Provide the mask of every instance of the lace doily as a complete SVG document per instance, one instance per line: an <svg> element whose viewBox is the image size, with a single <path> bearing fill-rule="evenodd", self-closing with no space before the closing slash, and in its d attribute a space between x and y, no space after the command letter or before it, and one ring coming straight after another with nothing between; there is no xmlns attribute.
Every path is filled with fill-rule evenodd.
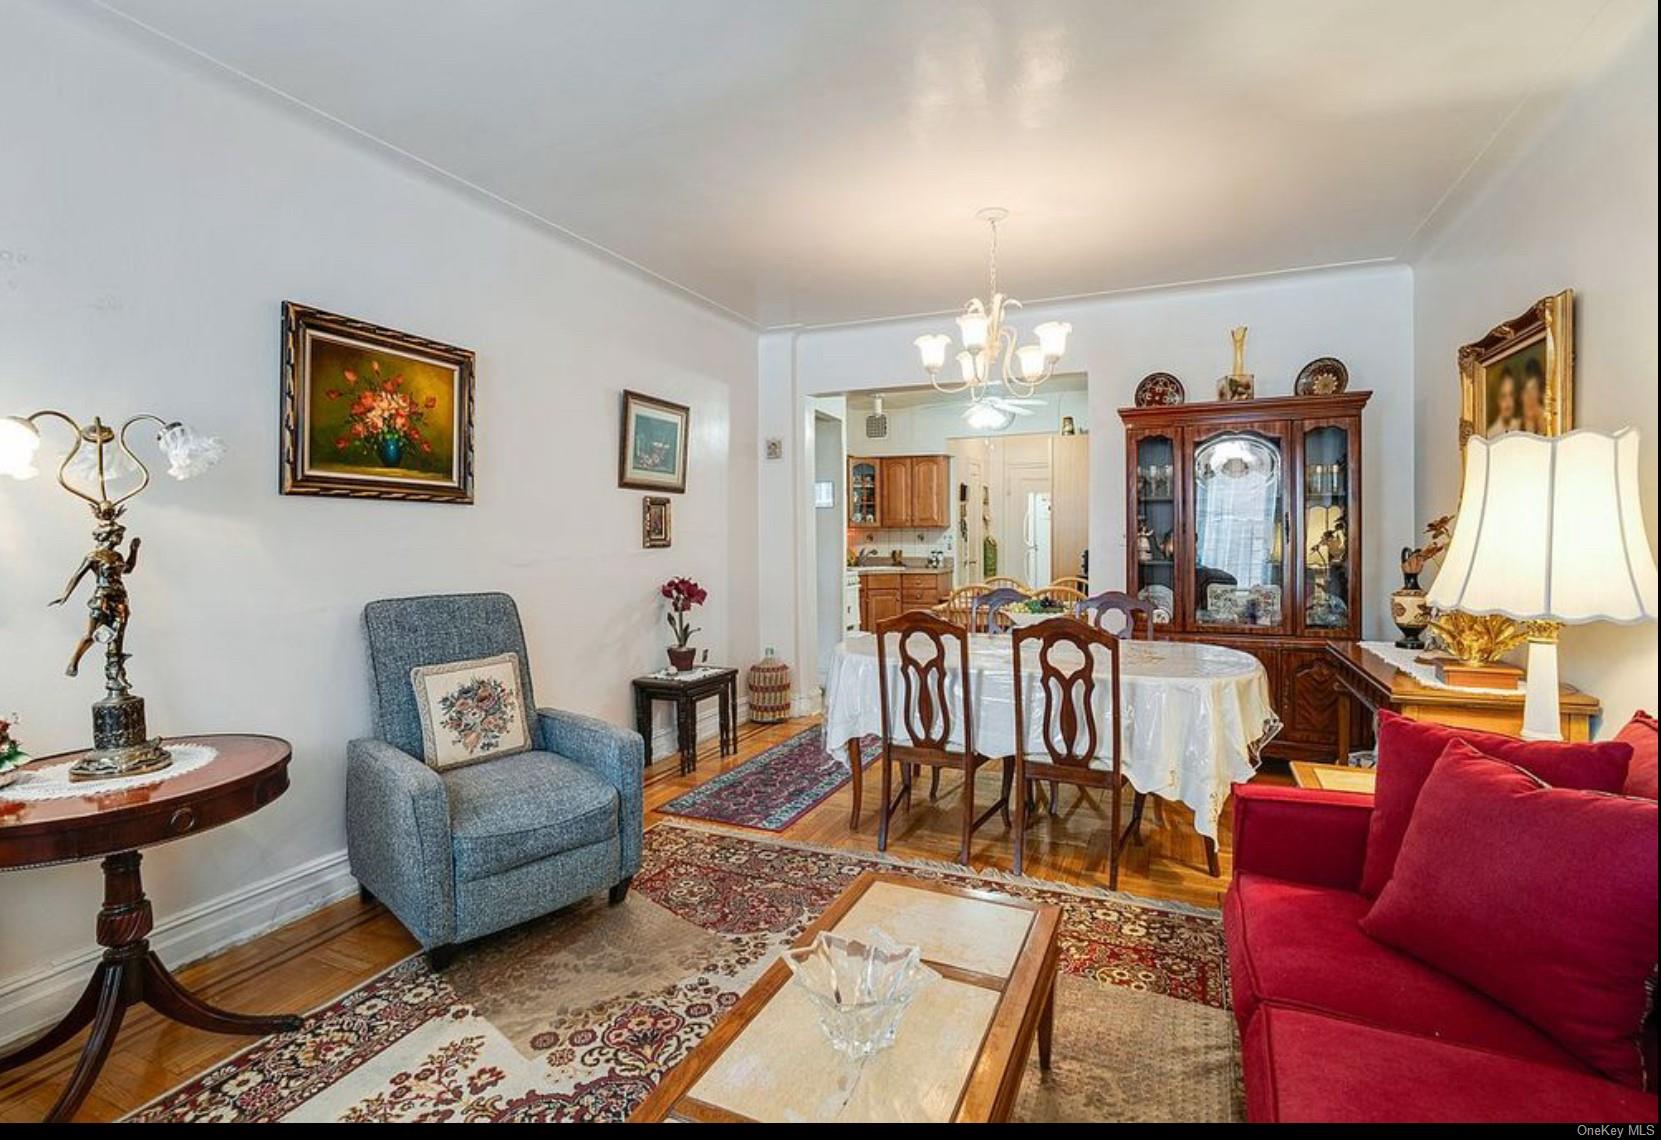
<svg viewBox="0 0 1661 1140"><path fill-rule="evenodd" d="M65 763L41 767L25 766L11 784L0 788L0 801L31 802L63 798L72 798L152 785L198 770L212 761L219 753L213 746L190 742L179 742L166 745L173 762L164 769L136 775L101 780L73 782L68 778L71 764Z"/></svg>

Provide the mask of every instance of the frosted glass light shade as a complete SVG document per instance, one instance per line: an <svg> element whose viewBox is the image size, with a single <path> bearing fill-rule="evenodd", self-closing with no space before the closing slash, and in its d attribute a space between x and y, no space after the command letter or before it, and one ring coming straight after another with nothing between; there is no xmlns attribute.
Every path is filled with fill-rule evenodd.
<svg viewBox="0 0 1661 1140"><path fill-rule="evenodd" d="M963 415L968 426L978 430L1000 431L1010 426L1014 418L1012 413L983 399L976 399L965 408Z"/></svg>
<svg viewBox="0 0 1661 1140"><path fill-rule="evenodd" d="M937 372L943 365L950 338L943 334L928 334L917 337L914 342L920 353L923 366L930 373Z"/></svg>
<svg viewBox="0 0 1661 1140"><path fill-rule="evenodd" d="M19 417L0 417L0 474L20 480L30 479L39 473L34 465L34 457L40 446L41 440L38 430L29 422Z"/></svg>
<svg viewBox="0 0 1661 1140"><path fill-rule="evenodd" d="M1045 350L1039 345L1025 345L1016 350L1018 368L1023 380L1032 381L1040 379L1043 375L1047 364Z"/></svg>
<svg viewBox="0 0 1661 1140"><path fill-rule="evenodd" d="M976 357L968 351L960 351L955 358L959 366L961 378L966 382L973 383L978 382L979 378Z"/></svg>
<svg viewBox="0 0 1661 1140"><path fill-rule="evenodd" d="M973 352L985 348L988 341L989 319L984 313L967 312L956 319L960 332L960 339L965 349Z"/></svg>
<svg viewBox="0 0 1661 1140"><path fill-rule="evenodd" d="M157 437L158 446L170 464L168 474L181 481L200 475L217 464L225 452L224 444L216 437L202 435L187 425L176 422L164 429Z"/></svg>
<svg viewBox="0 0 1661 1140"><path fill-rule="evenodd" d="M138 481L141 475L138 464L124 451L113 443L100 444L83 442L63 471L63 478L82 491L101 498L108 489L120 490ZM102 451L102 473L100 473L100 451Z"/></svg>
<svg viewBox="0 0 1661 1140"><path fill-rule="evenodd" d="M1518 620L1543 619L1572 624L1601 621L1628 624L1657 617L1657 569L1640 509L1639 432L1628 427L1613 434L1579 430L1553 439L1515 431L1491 440L1474 436L1468 443L1461 505L1447 556L1426 600L1433 606L1481 615L1500 614Z"/></svg>
<svg viewBox="0 0 1661 1140"><path fill-rule="evenodd" d="M1064 355L1067 338L1071 331L1070 322L1046 322L1037 326L1034 331L1045 357L1052 362Z"/></svg>

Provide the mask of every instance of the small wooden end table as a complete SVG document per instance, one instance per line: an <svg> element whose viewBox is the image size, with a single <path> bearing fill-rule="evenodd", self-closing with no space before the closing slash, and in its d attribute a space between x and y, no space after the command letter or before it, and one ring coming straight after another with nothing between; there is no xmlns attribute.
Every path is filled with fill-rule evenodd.
<svg viewBox="0 0 1661 1140"><path fill-rule="evenodd" d="M734 668L702 666L678 675L651 674L633 679L637 729L645 741L644 763L649 765L653 762L651 720L653 701L669 700L675 705L678 748L681 756L680 770L683 775L696 770L697 755L697 701L713 696L719 698L719 746L722 757L737 751L736 703L738 670Z"/></svg>
<svg viewBox="0 0 1661 1140"><path fill-rule="evenodd" d="M85 991L62 1020L29 1042L0 1057L0 1073L41 1057L93 1026L74 1072L45 1120L51 1123L70 1119L89 1092L110 1051L128 1008L146 1003L166 1017L209 1032L261 1036L298 1029L303 1019L294 1015L250 1016L228 1012L203 1002L176 980L147 943L154 922L151 904L142 890L139 849L191 835L253 813L287 790L290 744L274 737L250 735L191 736L188 741L213 747L219 753L201 768L145 786L111 789L89 781L79 796L29 801L0 800L0 869L9 870L103 857L105 898L96 920L96 939L105 951ZM77 752L38 760L24 771L72 763L84 753Z"/></svg>
<svg viewBox="0 0 1661 1140"><path fill-rule="evenodd" d="M1289 767L1296 787L1370 795L1374 794L1376 785L1376 769L1333 764L1321 762L1291 761Z"/></svg>
<svg viewBox="0 0 1661 1140"><path fill-rule="evenodd" d="M825 1039L810 999L792 983L786 963L776 960L682 1062L670 1071L630 1117L630 1122L894 1122L898 1112L909 1122L967 1123L1007 1121L1012 1114L1032 1045L1037 1042L1041 1069L1049 1069L1059 951L1059 907L892 873L865 872L795 942L806 947L822 929L857 938L879 928L903 944L921 946L923 960L938 976L921 989L903 1015L894 1044L865 1061L850 1083L847 1068Z"/></svg>

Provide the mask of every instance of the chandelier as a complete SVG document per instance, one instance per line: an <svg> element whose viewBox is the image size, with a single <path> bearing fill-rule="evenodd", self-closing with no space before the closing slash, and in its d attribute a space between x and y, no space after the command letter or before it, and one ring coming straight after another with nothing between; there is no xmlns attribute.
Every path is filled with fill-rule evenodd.
<svg viewBox="0 0 1661 1140"><path fill-rule="evenodd" d="M989 206L976 214L990 226L988 301L972 298L956 319L962 348L956 355L960 380L943 382L940 377L951 340L947 334L925 334L914 341L934 389L947 394L969 393L970 402L963 415L975 427L998 429L1008 426L1015 415L1031 414L1026 406L1040 385L1051 376L1065 349L1071 324L1051 320L1034 327L1035 344L1020 345L1018 330L1004 322L1007 311L1021 307L1021 301L998 292L997 269L998 224L1008 217L1007 209ZM996 378L1012 399L988 392Z"/></svg>

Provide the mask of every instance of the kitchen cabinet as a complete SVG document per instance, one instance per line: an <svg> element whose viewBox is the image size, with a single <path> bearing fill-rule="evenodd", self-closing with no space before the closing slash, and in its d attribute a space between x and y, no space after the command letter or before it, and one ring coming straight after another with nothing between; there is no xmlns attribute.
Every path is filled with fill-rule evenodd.
<svg viewBox="0 0 1661 1140"><path fill-rule="evenodd" d="M860 628L868 632L874 631L876 623L895 617L908 610L930 608L948 599L952 586L952 574L946 570L919 569L891 570L885 569L861 574L859 594Z"/></svg>
<svg viewBox="0 0 1661 1140"><path fill-rule="evenodd" d="M879 457L850 457L848 461L848 523L855 527L944 529L950 526L949 475L949 457L944 455L904 455Z"/></svg>

